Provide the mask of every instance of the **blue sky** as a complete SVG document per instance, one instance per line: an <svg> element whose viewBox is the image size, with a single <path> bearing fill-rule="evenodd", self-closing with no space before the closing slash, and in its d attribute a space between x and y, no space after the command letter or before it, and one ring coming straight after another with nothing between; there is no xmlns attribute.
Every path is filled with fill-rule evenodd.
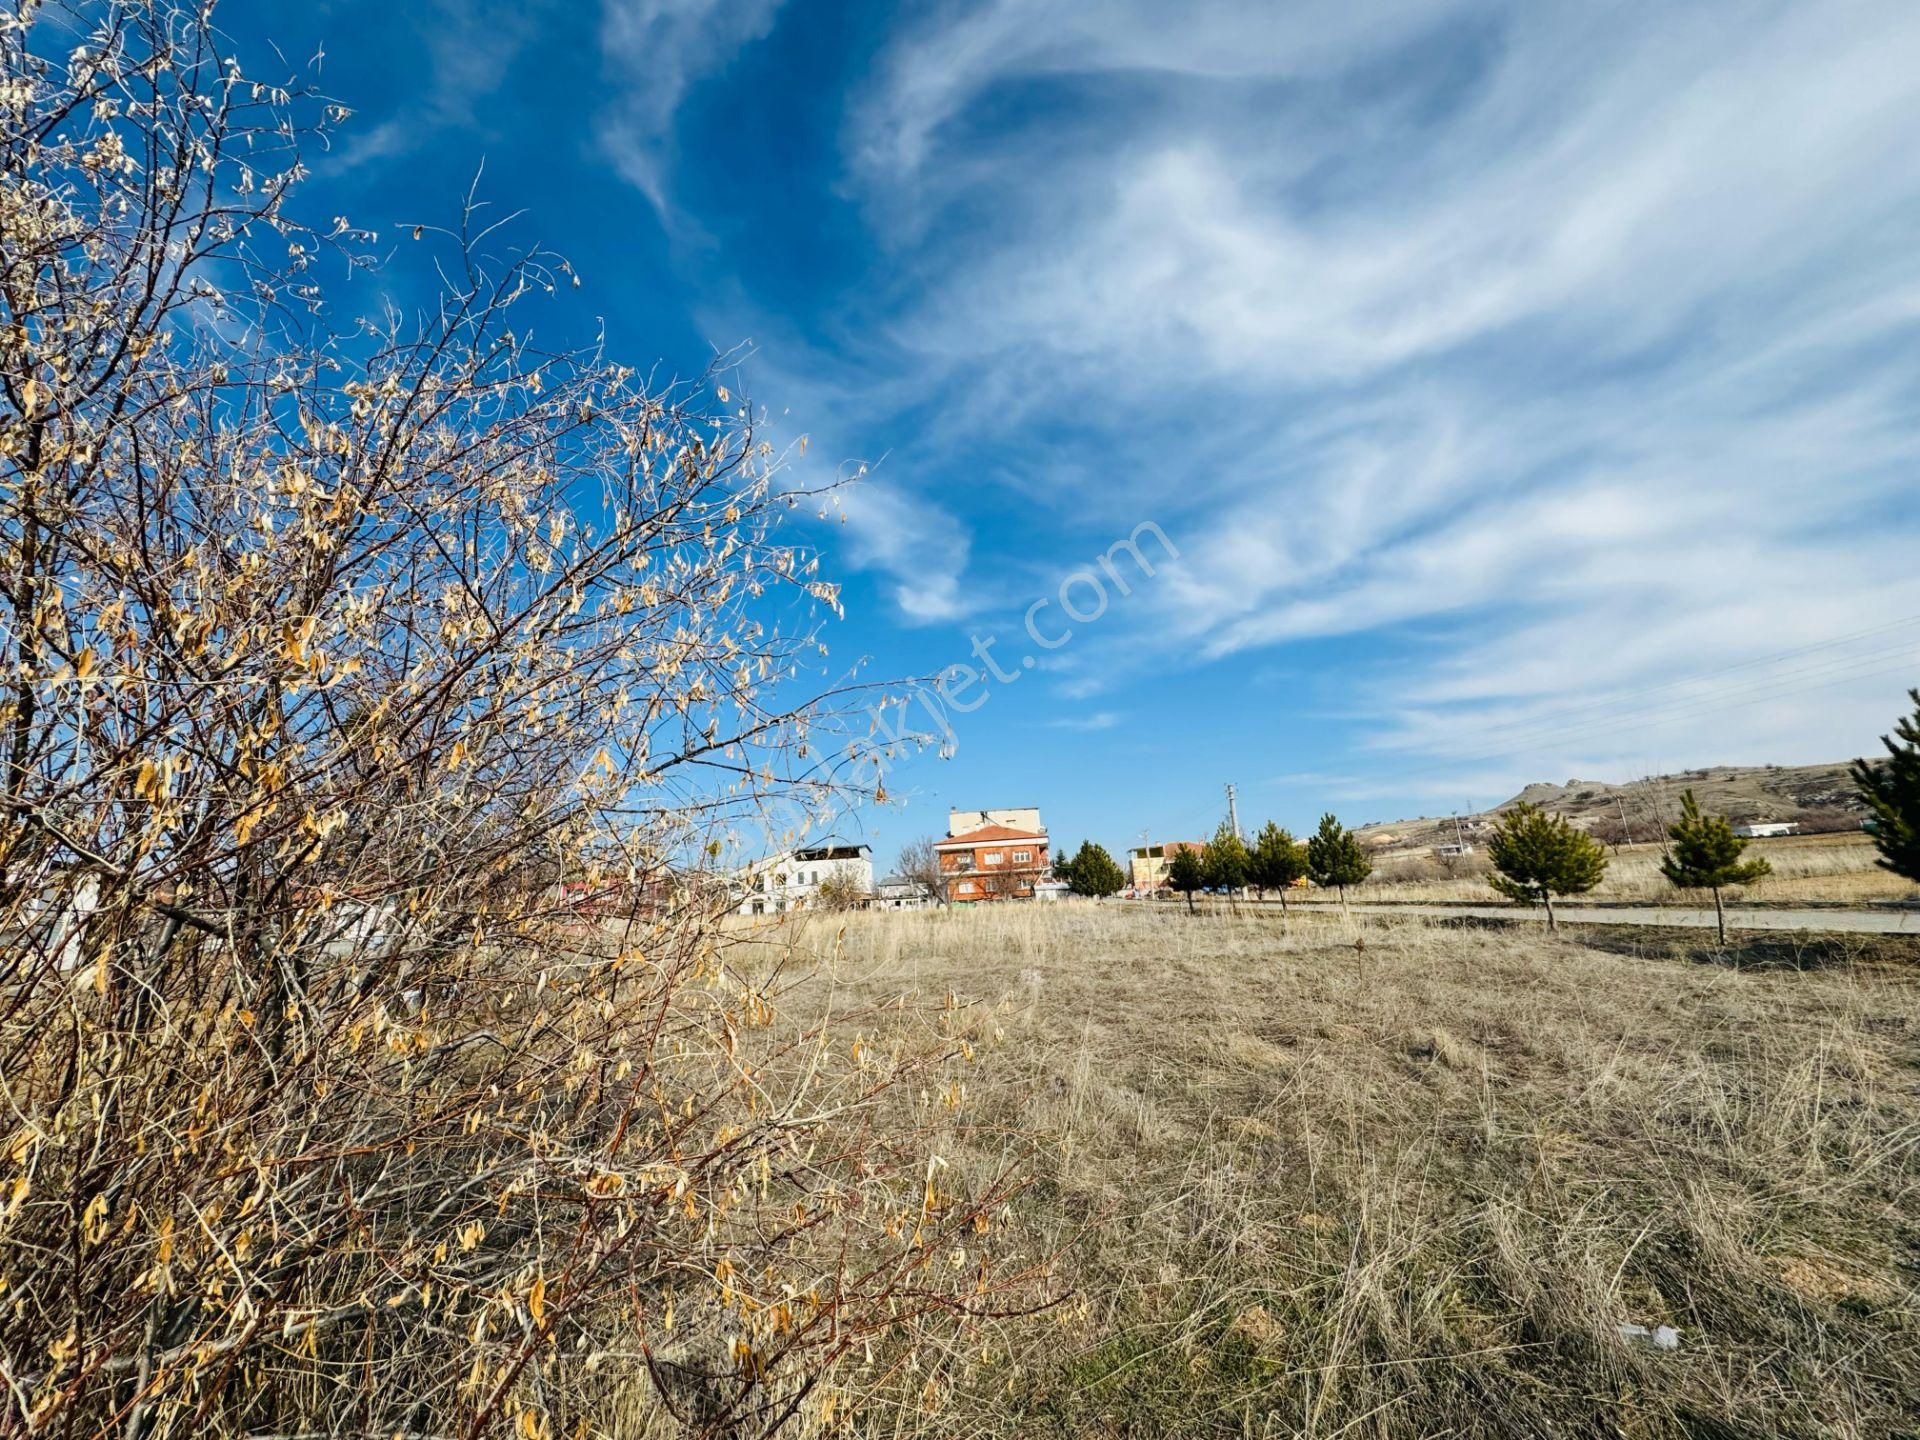
<svg viewBox="0 0 1920 1440"><path fill-rule="evenodd" d="M867 468L838 521L812 527L849 592L835 660L871 656L875 674L924 675L964 661L986 636L1008 680L978 684L946 757L902 762L889 782L899 804L860 821L884 857L958 807L1039 804L1058 840L1122 844L1209 831L1234 780L1243 819L1306 826L1325 808L1353 822L1488 806L1532 779L1612 778L1709 763L1797 763L1862 754L1897 715L1920 662L1920 7L1890 3L1147 3L836 4L773 0L603 0L603 4L331 1L226 12L253 72L324 49L323 88L357 113L314 170L319 204L380 230L449 217L482 161L481 193L573 260L587 282L542 324L684 374L744 343L747 389L806 450L803 479ZM1101 581L1109 603L1053 650L1034 645L1022 617L1058 636L1062 583L1079 571ZM1095 558L1137 531L1156 570L1119 594Z"/></svg>

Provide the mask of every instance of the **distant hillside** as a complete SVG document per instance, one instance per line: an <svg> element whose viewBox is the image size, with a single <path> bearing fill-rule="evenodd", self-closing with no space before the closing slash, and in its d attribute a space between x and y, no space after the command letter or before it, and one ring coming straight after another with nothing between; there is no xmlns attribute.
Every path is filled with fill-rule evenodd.
<svg viewBox="0 0 1920 1440"><path fill-rule="evenodd" d="M1565 816L1585 828L1623 823L1638 840L1643 829L1649 839L1677 809L1680 792L1691 788L1705 810L1726 815L1736 823L1774 820L1799 822L1811 829L1846 828L1866 814L1847 774L1847 762L1803 766L1717 767L1625 782L1573 779L1564 784L1532 783L1490 812L1462 818L1463 837L1471 841L1475 825L1483 827L1498 813L1524 800ZM1420 817L1360 826L1359 835L1377 848L1435 845L1454 839L1454 817Z"/></svg>

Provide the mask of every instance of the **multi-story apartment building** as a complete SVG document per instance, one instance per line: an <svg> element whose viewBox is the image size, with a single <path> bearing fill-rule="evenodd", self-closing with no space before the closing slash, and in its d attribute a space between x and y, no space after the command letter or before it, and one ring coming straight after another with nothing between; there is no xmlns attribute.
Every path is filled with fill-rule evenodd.
<svg viewBox="0 0 1920 1440"><path fill-rule="evenodd" d="M956 834L935 846L949 900L956 903L1033 898L1036 886L1050 871L1049 837L1037 824L1038 811L1030 811L1036 822L1033 829L1022 829L1002 824L987 824Z"/></svg>
<svg viewBox="0 0 1920 1440"><path fill-rule="evenodd" d="M784 851L736 870L730 878L737 914L748 915L778 914L819 905L822 885L838 880L846 891L863 898L873 895L874 881L870 847L864 844L848 845L831 844Z"/></svg>
<svg viewBox="0 0 1920 1440"><path fill-rule="evenodd" d="M1174 841L1143 847L1133 847L1129 853L1129 881L1135 891L1162 889L1168 882L1168 869L1174 856L1181 850L1201 851L1205 846L1199 842Z"/></svg>

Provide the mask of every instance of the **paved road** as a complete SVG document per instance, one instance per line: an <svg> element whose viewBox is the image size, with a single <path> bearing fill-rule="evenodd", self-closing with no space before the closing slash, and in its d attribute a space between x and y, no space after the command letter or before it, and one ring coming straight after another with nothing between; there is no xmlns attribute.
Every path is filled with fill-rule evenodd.
<svg viewBox="0 0 1920 1440"><path fill-rule="evenodd" d="M1729 907L1726 912L1728 929L1911 934L1920 935L1920 909L1740 909ZM1587 906L1557 905L1555 913L1561 922L1713 928L1716 919L1712 910L1654 906ZM1524 920L1530 917L1544 923L1544 912L1526 907L1416 904L1373 905L1357 903L1350 906L1354 913ZM1295 903L1295 908L1317 912L1338 911L1338 906Z"/></svg>

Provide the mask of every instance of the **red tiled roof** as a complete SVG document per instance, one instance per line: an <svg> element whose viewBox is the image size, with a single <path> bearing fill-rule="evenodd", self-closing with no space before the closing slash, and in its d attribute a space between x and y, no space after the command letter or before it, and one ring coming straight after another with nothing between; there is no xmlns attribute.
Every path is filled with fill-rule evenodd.
<svg viewBox="0 0 1920 1440"><path fill-rule="evenodd" d="M933 846L936 851L974 847L978 845L1020 841L1032 841L1045 842L1049 838L1045 832L1028 832L997 825L989 825L948 839Z"/></svg>

